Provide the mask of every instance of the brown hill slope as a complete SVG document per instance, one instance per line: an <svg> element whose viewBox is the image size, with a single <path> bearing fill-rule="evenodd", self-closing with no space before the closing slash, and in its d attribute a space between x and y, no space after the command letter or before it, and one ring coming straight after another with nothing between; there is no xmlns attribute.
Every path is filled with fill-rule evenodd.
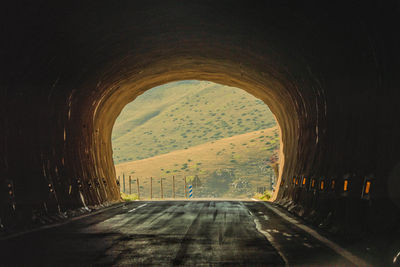
<svg viewBox="0 0 400 267"><path fill-rule="evenodd" d="M125 107L116 121L112 133L113 156L115 164L148 158L178 150L233 136L276 126L274 117L267 105L242 89L226 86L204 81L179 81L156 87L147 91Z"/></svg>
<svg viewBox="0 0 400 267"><path fill-rule="evenodd" d="M184 180L185 175L189 184L197 175L200 180L202 186L194 190L197 197L248 197L255 193L260 186L270 186L270 177L273 173L270 164L270 159L277 151L279 145L278 128L274 127L266 129L226 138L185 149L141 160L123 163L116 165L117 176L122 181L125 174L126 191L129 191L128 177L134 180L139 176L141 196L146 198L150 197L150 177L153 177L153 197L160 197L160 178L163 177L164 197L172 197L172 176L175 176L176 190L176 196L183 196ZM136 194L137 190L136 180L131 183L131 192Z"/></svg>

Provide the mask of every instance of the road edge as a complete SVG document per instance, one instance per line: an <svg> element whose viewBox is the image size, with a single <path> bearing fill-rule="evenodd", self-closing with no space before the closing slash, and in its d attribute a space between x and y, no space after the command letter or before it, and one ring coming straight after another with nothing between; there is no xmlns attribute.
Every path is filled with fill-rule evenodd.
<svg viewBox="0 0 400 267"><path fill-rule="evenodd" d="M347 250L336 243L328 239L320 234L315 230L302 223L295 218L288 215L271 205L269 205L263 201L255 200L257 199L251 199L254 201L263 203L264 206L288 222L294 225L298 228L309 234L333 250L338 254L345 258L357 266L372 266L371 264L365 261Z"/></svg>
<svg viewBox="0 0 400 267"><path fill-rule="evenodd" d="M64 221L50 224L31 229L24 231L19 232L0 237L0 241L4 241L7 240L27 234L60 226L65 225L71 222L78 220L101 213L106 211L124 206L132 202L117 202L119 203L110 204L112 205L96 210L97 211L90 212L73 217L68 218Z"/></svg>

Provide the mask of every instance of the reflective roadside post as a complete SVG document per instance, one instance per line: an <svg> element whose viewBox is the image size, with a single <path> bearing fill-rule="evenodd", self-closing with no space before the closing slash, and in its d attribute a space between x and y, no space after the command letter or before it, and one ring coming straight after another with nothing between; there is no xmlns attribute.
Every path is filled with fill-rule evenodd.
<svg viewBox="0 0 400 267"><path fill-rule="evenodd" d="M193 186L191 185L189 185L189 199L192 199L193 197Z"/></svg>

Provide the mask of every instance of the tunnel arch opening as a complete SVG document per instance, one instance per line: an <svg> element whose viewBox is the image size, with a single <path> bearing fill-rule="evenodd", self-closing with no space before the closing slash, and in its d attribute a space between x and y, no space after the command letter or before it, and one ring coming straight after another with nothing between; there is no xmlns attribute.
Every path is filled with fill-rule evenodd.
<svg viewBox="0 0 400 267"><path fill-rule="evenodd" d="M110 183L117 178L113 167L111 140L112 125L124 106L145 91L159 85L182 80L203 80L240 88L257 97L267 104L275 115L281 131L280 160L280 168L277 188L281 183L281 177L286 174L284 166L289 162L289 172L294 172L293 166L298 157L297 146L299 125L297 108L302 108L291 93L286 87L291 83L286 80L286 86L276 78L265 73L256 72L249 67L231 62L218 62L207 60L176 58L150 65L144 70L136 71L132 70L130 75L125 74L126 79L118 79L116 83L101 86L105 89L99 98L91 103L93 127L95 132L92 136L95 166L100 166L97 171L102 175L110 178ZM275 200L280 191L276 189ZM114 199L118 197L114 192Z"/></svg>
<svg viewBox="0 0 400 267"><path fill-rule="evenodd" d="M197 198L252 198L255 194L259 197L273 194L279 174L279 162L280 127L268 106L259 99L239 88L221 85L209 81L189 80L182 80L161 85L150 89L125 106L114 124L112 134L113 156L121 194L129 198L136 196L139 188L137 183L140 179L140 199L187 197L187 188L191 183L195 188ZM163 184L164 192L160 193L160 179L166 180ZM186 189L180 188L186 183ZM132 197L125 195L133 193Z"/></svg>

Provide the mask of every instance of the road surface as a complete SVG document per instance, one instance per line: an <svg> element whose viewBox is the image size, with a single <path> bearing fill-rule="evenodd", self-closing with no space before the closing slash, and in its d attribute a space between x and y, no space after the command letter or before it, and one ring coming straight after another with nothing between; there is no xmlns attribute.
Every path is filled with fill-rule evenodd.
<svg viewBox="0 0 400 267"><path fill-rule="evenodd" d="M352 263L335 250L275 212L273 205L252 201L137 201L58 226L29 233L0 241L2 258L0 265L11 266L98 266L127 266L148 265L161 266L178 265L191 266L195 265L206 266L232 265L237 266L302 266L323 265L352 266Z"/></svg>

